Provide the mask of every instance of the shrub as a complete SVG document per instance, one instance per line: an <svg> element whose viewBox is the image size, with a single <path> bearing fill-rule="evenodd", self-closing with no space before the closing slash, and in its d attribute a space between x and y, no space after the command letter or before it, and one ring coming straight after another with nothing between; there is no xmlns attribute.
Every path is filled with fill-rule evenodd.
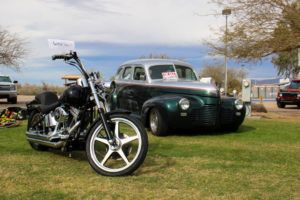
<svg viewBox="0 0 300 200"><path fill-rule="evenodd" d="M17 86L18 90L18 94L23 95L35 95L40 93L44 91L51 91L56 93L59 95L61 95L65 89L65 87L63 86L57 86L48 84L44 81L41 81L42 85L30 84L26 82L22 85L23 84L18 84Z"/></svg>

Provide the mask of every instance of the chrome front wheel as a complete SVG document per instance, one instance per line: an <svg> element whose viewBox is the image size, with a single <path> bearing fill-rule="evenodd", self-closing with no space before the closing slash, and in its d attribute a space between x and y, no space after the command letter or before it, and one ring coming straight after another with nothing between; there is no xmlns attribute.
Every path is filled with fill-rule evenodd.
<svg viewBox="0 0 300 200"><path fill-rule="evenodd" d="M88 137L86 147L87 156L90 164L95 171L103 175L112 176L119 176L131 174L134 171L142 164L146 156L147 151L148 147L148 141L146 132L140 122L136 120L129 116L123 115L115 115L110 118L109 123L110 127L112 131L113 129L114 141L109 141L104 130L103 124L100 120L92 129Z"/></svg>

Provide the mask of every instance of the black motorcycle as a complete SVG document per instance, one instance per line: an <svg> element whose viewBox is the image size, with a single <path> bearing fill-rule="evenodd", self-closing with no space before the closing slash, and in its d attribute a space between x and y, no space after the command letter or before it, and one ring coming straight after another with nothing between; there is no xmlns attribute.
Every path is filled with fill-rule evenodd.
<svg viewBox="0 0 300 200"><path fill-rule="evenodd" d="M117 176L128 175L135 171L143 162L146 156L148 148L148 141L147 134L141 122L130 116L128 111L120 110L110 111L109 107L106 101L107 92L104 83L98 82L99 74L93 72L88 74L75 51L67 54L51 56L53 60L62 59L67 63L76 67L82 73L83 77L77 80L76 84L69 86L63 93L59 99L54 92L44 92L36 95L35 100L26 105L29 113L30 113L26 135L29 142L33 149L42 151L51 148L59 149L70 152L71 149L82 147L85 149L88 160L92 168L97 172L103 175L110 176Z"/></svg>

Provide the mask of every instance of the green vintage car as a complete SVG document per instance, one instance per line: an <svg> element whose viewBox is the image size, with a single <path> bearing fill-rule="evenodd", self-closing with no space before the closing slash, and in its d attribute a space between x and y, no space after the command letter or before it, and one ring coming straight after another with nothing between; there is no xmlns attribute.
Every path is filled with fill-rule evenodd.
<svg viewBox="0 0 300 200"><path fill-rule="evenodd" d="M120 66L111 84L111 94L108 100L112 110L120 109L124 109L129 111L143 122L144 126L150 128L153 135L160 136L166 135L169 130L188 130L192 129L201 131L209 129L219 129L229 131L236 131L244 120L245 114L245 108L242 101L238 99L229 97L221 97L218 88L213 84L201 83L196 72L191 65L177 60L161 59L140 59L127 62Z"/></svg>

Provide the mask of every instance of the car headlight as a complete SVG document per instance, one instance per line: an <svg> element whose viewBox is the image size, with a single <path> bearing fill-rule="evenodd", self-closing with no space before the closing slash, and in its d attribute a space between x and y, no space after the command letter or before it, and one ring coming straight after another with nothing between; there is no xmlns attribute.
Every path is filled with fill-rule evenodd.
<svg viewBox="0 0 300 200"><path fill-rule="evenodd" d="M300 94L297 94L297 97L300 98Z"/></svg>
<svg viewBox="0 0 300 200"><path fill-rule="evenodd" d="M15 85L11 85L10 88L10 90L15 90L16 88L16 86Z"/></svg>
<svg viewBox="0 0 300 200"><path fill-rule="evenodd" d="M279 95L279 97L282 97L283 96L281 92Z"/></svg>
<svg viewBox="0 0 300 200"><path fill-rule="evenodd" d="M243 101L239 99L236 99L234 103L235 103L235 107L237 110L241 110L243 107Z"/></svg>
<svg viewBox="0 0 300 200"><path fill-rule="evenodd" d="M183 98L179 101L179 105L181 109L185 111L189 109L190 105L190 101L188 99L184 98Z"/></svg>

